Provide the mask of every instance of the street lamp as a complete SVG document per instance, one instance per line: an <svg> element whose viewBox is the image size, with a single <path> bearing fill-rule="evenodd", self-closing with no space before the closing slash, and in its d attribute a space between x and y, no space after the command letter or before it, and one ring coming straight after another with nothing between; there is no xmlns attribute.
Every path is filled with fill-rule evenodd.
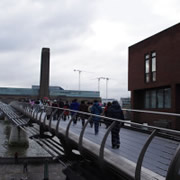
<svg viewBox="0 0 180 180"><path fill-rule="evenodd" d="M100 93L100 80L105 78L103 77L99 77L97 78L98 80L98 90Z"/></svg>

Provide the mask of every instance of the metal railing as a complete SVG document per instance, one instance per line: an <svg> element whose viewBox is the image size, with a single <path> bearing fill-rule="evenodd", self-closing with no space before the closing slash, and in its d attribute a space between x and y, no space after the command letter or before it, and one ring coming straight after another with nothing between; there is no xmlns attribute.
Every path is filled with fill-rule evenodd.
<svg viewBox="0 0 180 180"><path fill-rule="evenodd" d="M14 108L26 115L32 119L37 123L44 126L48 130L56 135L60 138L64 135L66 142L72 141L77 143L78 149L82 154L87 149L93 154L94 152L99 161L101 166L105 162L111 164L113 168L118 169L122 174L126 176L130 179L140 180L141 179L148 179L151 175L156 178L162 179L164 177L158 175L156 172L151 171L150 174L147 169L143 167L143 163L144 157L153 139L161 133L165 133L168 137L168 135L172 136L176 135L176 136L180 137L180 131L162 128L160 127L149 126L123 120L116 119L94 114L72 110L70 109L58 108L50 106L45 106L44 105L42 109L39 105L34 105L32 108L30 104L24 103L15 102L11 104ZM140 151L137 158L137 162L135 164L125 160L120 157L119 156L119 160L116 155L114 159L117 158L119 162L115 161L113 165L107 158L107 156L113 157L112 152L108 151L105 145L107 142L108 137L115 124L117 121L123 123L142 128L147 128L151 133L147 137L144 142ZM106 129L101 141L99 150L95 144L85 138L85 131L87 128L89 123L93 117L97 117L101 119L102 124L105 120L111 121L111 125ZM180 165L180 143L178 140L176 150L171 159L166 175L166 180L174 180L179 179L180 175L179 173ZM87 116L86 121L80 132L79 136L76 136L72 130L70 130L72 124L74 119L78 115L83 115ZM62 121L62 116L65 111L69 111L71 113L75 113L69 120L67 124L66 128L59 127ZM180 114L170 113L165 113L146 111L139 110L135 110L123 109L132 112L149 113L160 114L164 114L172 116L180 116ZM53 122L53 118L57 110L61 112L58 117L56 123ZM47 118L47 110L51 110L51 114L49 120ZM93 145L88 147L83 146L83 142L87 146L86 142ZM93 149L88 149L90 147L93 147Z"/></svg>

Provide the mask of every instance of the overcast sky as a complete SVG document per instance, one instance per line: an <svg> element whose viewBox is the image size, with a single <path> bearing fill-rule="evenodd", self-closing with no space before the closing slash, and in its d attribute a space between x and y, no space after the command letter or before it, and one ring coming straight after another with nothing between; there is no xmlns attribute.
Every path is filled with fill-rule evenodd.
<svg viewBox="0 0 180 180"><path fill-rule="evenodd" d="M29 87L39 84L41 48L45 47L50 47L50 85L60 86L68 90L78 90L78 72L74 72L74 69L82 70L81 76L81 90L87 90L98 91L98 77L106 77L110 78L108 85L108 98L115 98L119 100L120 97L127 97L131 94L128 91L128 47L171 26L178 23L180 18L180 0L84 0L0 0L0 87ZM100 84L101 97L106 97L106 81L101 79Z"/></svg>

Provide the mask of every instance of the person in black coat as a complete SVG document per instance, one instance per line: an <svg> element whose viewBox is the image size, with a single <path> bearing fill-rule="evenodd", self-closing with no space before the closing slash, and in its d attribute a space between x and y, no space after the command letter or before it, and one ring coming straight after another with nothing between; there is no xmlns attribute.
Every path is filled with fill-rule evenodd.
<svg viewBox="0 0 180 180"><path fill-rule="evenodd" d="M86 101L81 101L81 103L79 107L79 111L86 112L88 112L88 107L85 102ZM82 123L82 127L83 127L85 123L85 119L87 118L87 115L83 114L79 114L80 119L81 117Z"/></svg>
<svg viewBox="0 0 180 180"><path fill-rule="evenodd" d="M112 118L124 120L124 117L123 112L121 108L121 107L117 101L113 101L111 107L110 105L110 109L109 107L107 111L107 116ZM118 121L116 121L116 123L112 130L111 131L112 148L114 149L118 149L120 146L120 137L119 135L121 126L124 124ZM112 119L111 124L113 121Z"/></svg>

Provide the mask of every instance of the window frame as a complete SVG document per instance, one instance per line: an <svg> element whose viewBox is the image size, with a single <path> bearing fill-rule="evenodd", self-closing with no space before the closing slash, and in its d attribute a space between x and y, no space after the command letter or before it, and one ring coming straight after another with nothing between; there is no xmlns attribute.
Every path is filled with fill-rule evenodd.
<svg viewBox="0 0 180 180"><path fill-rule="evenodd" d="M144 69L145 79L145 83L149 83L150 81L150 64L151 66L150 60L150 56L147 52L147 54L145 54L144 59L144 63L145 61L144 65L145 71Z"/></svg>

